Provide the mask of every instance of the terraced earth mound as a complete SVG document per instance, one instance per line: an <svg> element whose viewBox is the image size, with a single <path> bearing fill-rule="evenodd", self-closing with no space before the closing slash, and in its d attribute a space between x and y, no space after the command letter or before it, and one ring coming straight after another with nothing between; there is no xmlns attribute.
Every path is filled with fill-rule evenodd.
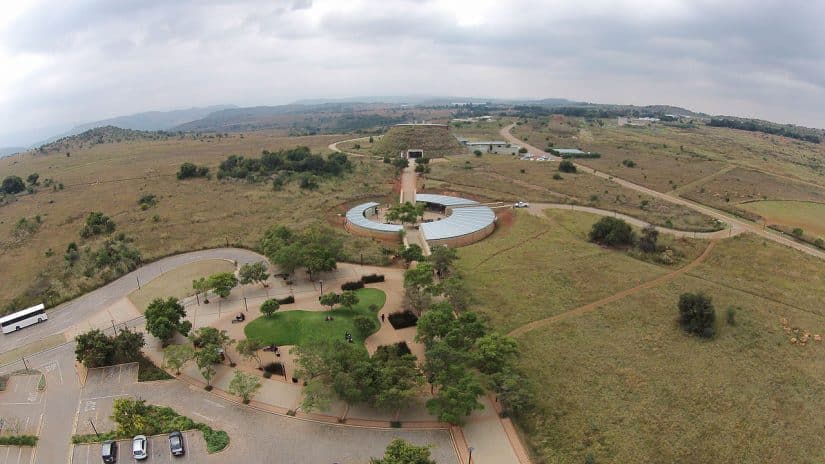
<svg viewBox="0 0 825 464"><path fill-rule="evenodd" d="M466 150L449 131L449 127L436 125L400 125L391 127L384 136L377 140L373 149L373 153L381 156L386 155L393 156L410 149L423 149L425 158L434 158L463 154Z"/></svg>

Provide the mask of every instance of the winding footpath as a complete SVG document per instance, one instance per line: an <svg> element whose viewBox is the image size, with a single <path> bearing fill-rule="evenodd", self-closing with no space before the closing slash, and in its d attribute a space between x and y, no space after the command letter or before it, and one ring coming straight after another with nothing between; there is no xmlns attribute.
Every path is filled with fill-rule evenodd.
<svg viewBox="0 0 825 464"><path fill-rule="evenodd" d="M635 191L686 207L729 224L731 229L728 233L732 235L747 232L751 233L821 259L825 260L825 252L819 250L764 229L759 226L728 215L711 208L670 194L659 192L612 175L574 162L579 171L603 178ZM500 129L500 135L511 143L517 144L537 153L544 153L544 151L523 141L512 135L511 131L515 123Z"/></svg>

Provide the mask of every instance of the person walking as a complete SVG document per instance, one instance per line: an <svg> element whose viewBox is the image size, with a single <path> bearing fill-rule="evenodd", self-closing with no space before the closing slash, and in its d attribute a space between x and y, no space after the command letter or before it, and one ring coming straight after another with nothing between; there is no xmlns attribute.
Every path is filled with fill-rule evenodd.
<svg viewBox="0 0 825 464"><path fill-rule="evenodd" d="M385 314L383 313L381 313L381 320L383 324L385 321Z"/></svg>

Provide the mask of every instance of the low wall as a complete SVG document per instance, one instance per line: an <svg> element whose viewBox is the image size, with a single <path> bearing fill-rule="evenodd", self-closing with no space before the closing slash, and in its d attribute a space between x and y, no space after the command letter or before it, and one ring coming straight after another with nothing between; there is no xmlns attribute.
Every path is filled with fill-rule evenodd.
<svg viewBox="0 0 825 464"><path fill-rule="evenodd" d="M461 236L435 240L427 240L430 246L437 245L445 245L451 247L456 247L465 246L474 243L483 239L490 235L495 229L495 221L487 226L472 233Z"/></svg>
<svg viewBox="0 0 825 464"><path fill-rule="evenodd" d="M355 235L388 241L401 242L401 235L397 232L383 231L379 231L358 226L348 221L347 221L344 226L347 231Z"/></svg>

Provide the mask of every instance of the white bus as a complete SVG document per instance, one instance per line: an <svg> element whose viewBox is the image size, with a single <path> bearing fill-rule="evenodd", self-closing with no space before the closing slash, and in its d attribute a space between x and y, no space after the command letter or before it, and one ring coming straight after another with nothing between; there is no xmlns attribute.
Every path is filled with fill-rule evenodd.
<svg viewBox="0 0 825 464"><path fill-rule="evenodd" d="M40 304L0 318L0 327L3 333L10 333L25 327L47 320L48 318L45 312L45 308L44 304Z"/></svg>

